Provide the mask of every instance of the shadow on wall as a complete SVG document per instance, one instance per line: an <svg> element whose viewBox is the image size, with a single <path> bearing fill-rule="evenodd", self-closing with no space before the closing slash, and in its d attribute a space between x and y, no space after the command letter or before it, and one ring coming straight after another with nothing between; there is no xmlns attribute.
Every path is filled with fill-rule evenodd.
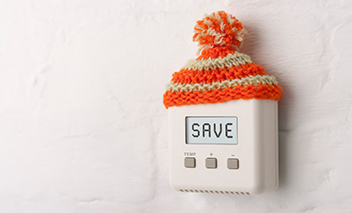
<svg viewBox="0 0 352 213"><path fill-rule="evenodd" d="M271 66L270 71L266 70L267 74L275 76L283 90L283 96L278 105L279 115L279 190L284 190L288 184L288 172L287 165L288 167L289 143L287 140L289 131L286 127L287 127L291 117L290 114L293 105L287 102L287 100L292 100L292 94L290 89L287 83L284 79L280 79L280 76L274 75L280 71L274 69L277 66ZM250 25L249 23L244 26L248 33L245 36L243 46L240 51L250 56L256 64L256 58L263 58L262 54L266 53L261 44L260 36L256 32L255 27Z"/></svg>

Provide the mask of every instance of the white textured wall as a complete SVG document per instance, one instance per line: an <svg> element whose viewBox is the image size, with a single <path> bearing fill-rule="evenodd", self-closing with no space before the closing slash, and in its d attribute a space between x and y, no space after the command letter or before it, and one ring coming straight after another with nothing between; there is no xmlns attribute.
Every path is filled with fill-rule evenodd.
<svg viewBox="0 0 352 213"><path fill-rule="evenodd" d="M59 1L31 0L15 1L1 0L0 5L0 212L69 213L151 212L156 213L199 212L203 213L224 212L352 212L352 59L352 1L309 1L301 0L289 1L255 0L245 1L133 0L127 1L105 0L81 0ZM236 16L248 31L242 52L250 55L255 62L265 67L267 73L276 77L283 89L283 98L279 103L280 139L280 187L276 193L262 196L236 196L180 193L172 190L168 184L167 111L161 102L164 89L174 71L178 71L188 60L195 57L197 44L192 42L193 26L204 14L224 10Z"/></svg>

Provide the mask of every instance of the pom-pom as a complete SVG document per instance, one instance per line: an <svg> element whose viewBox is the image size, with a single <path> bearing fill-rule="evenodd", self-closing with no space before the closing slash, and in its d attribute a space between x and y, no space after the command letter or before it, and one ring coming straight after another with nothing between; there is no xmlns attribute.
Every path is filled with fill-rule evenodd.
<svg viewBox="0 0 352 213"><path fill-rule="evenodd" d="M223 48L230 48L234 50L239 50L242 44L245 31L241 24L236 18L229 14L223 11L218 11L220 12L215 12L209 15L205 14L205 17L201 20L197 21L195 28L194 26L195 33L193 37L193 41L199 42L199 48L197 54L198 54L204 50L216 48L216 47Z"/></svg>

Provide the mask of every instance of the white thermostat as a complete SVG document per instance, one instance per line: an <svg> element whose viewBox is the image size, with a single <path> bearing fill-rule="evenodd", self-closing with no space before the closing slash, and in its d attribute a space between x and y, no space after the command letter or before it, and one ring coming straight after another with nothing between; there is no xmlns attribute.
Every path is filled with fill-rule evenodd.
<svg viewBox="0 0 352 213"><path fill-rule="evenodd" d="M188 105L169 108L169 138L170 160L170 185L176 190L184 192L191 192L233 194L252 195L272 192L276 190L279 182L278 175L278 111L277 100L251 99L249 100L234 100L223 103L201 105Z"/></svg>
<svg viewBox="0 0 352 213"><path fill-rule="evenodd" d="M263 67L253 62L249 56L238 51L242 45L245 31L241 23L233 16L223 11L206 14L202 20L197 21L194 30L193 40L198 42L198 57L189 61L181 70L173 73L171 81L167 84L163 99L163 103L168 110L169 122L169 155L170 168L169 178L170 184L176 191L187 192L249 195L254 195L273 192L278 188L279 181L278 146L278 102L282 96L282 88L273 76L266 74Z"/></svg>

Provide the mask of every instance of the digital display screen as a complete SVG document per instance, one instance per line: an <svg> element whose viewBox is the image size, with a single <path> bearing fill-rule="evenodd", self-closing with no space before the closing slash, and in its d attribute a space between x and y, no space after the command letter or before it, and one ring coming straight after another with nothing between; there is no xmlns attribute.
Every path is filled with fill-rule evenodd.
<svg viewBox="0 0 352 213"><path fill-rule="evenodd" d="M186 144L224 144L237 145L238 141L237 122L237 116L186 116Z"/></svg>

